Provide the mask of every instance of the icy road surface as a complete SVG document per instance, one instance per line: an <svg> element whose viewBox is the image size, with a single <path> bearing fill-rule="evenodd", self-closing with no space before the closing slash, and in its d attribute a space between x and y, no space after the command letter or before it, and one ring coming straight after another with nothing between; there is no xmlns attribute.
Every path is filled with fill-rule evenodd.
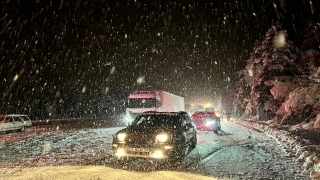
<svg viewBox="0 0 320 180"><path fill-rule="evenodd" d="M301 175L302 170L300 168L277 143L275 139L263 133L244 127L233 122L222 122L222 129L225 133L220 136L216 135L211 132L198 132L198 144L196 148L190 152L181 165L165 167L150 161L133 160L121 165L115 163L111 155L111 147L112 135L122 127L103 128L74 130L61 130L57 127L53 127L48 131L30 130L20 133L0 134L0 170L1 178L6 179L137 179L141 180L146 179L259 179L309 179Z"/></svg>

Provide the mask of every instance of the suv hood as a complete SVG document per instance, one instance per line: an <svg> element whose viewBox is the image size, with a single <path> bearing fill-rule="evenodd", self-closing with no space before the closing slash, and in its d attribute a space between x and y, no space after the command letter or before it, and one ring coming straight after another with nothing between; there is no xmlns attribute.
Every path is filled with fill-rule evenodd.
<svg viewBox="0 0 320 180"><path fill-rule="evenodd" d="M134 135L151 135L149 136L153 135L155 136L161 133L167 133L172 134L175 130L170 128L160 127L162 128L156 127L127 127L127 128L120 130L118 133L122 132Z"/></svg>

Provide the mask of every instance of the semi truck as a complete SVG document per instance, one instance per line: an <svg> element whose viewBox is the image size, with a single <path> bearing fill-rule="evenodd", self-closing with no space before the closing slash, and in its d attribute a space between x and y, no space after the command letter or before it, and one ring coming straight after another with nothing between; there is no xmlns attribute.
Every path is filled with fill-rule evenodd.
<svg viewBox="0 0 320 180"><path fill-rule="evenodd" d="M125 122L127 124L131 124L135 117L142 113L147 111L166 112L172 112L185 111L185 101L183 97L176 95L170 93L162 90L158 90L148 91L139 90L132 93L127 97L126 107Z"/></svg>

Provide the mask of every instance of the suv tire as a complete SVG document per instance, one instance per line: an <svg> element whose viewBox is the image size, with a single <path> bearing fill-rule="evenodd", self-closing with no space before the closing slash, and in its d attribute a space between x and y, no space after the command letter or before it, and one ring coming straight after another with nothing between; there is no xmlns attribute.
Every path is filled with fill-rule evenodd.
<svg viewBox="0 0 320 180"><path fill-rule="evenodd" d="M179 161L178 162L183 160L186 154L187 146L185 142L185 140L180 141L179 143L173 152L171 158L170 156L170 160L175 162Z"/></svg>
<svg viewBox="0 0 320 180"><path fill-rule="evenodd" d="M190 146L191 150L195 148L197 144L197 138L196 133L193 138L192 138L190 143L191 145Z"/></svg>

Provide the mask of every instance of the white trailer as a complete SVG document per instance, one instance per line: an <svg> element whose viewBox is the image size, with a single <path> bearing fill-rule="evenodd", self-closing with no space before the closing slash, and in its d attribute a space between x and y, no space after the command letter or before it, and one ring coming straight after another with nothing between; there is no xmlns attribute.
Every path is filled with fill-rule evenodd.
<svg viewBox="0 0 320 180"><path fill-rule="evenodd" d="M137 116L143 112L147 111L168 112L172 112L185 111L185 102L183 97L175 95L165 91L161 90L155 90L153 91L136 91L129 95L127 99L126 106L126 114L125 118L126 124L130 124L136 116Z"/></svg>

